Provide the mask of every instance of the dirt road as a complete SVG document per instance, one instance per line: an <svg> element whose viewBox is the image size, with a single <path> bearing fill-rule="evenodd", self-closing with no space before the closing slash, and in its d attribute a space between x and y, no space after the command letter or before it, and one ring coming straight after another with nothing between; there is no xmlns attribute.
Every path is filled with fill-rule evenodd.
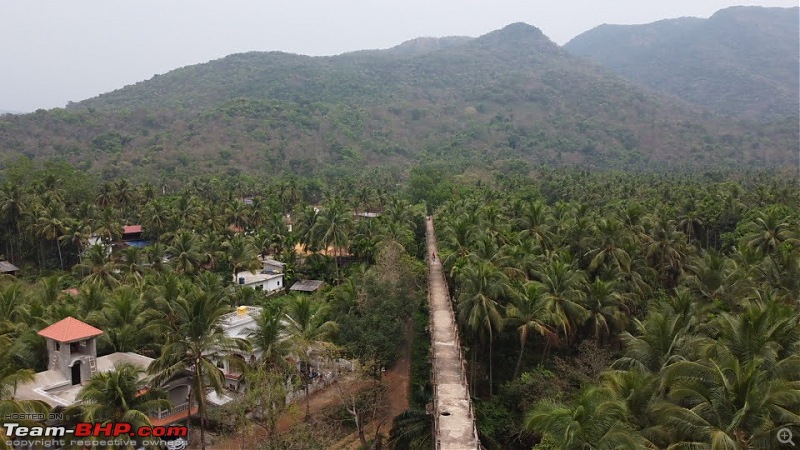
<svg viewBox="0 0 800 450"><path fill-rule="evenodd" d="M413 336L413 324L410 319L406 325L406 337L400 357L392 368L383 374L383 383L387 389L387 396L388 410L387 415L381 423L381 433L387 435L391 427L392 419L409 408L411 347ZM360 444L357 433L352 433L331 446L331 450L353 450L358 449ZM366 436L371 439L375 435L377 423L371 423L367 428Z"/></svg>

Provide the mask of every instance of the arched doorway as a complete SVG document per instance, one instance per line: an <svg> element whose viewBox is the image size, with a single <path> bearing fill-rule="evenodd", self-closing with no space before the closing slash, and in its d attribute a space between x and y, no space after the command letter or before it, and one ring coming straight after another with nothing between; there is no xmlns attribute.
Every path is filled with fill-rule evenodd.
<svg viewBox="0 0 800 450"><path fill-rule="evenodd" d="M71 368L71 373L72 385L77 385L81 383L81 361L77 359L73 364Z"/></svg>

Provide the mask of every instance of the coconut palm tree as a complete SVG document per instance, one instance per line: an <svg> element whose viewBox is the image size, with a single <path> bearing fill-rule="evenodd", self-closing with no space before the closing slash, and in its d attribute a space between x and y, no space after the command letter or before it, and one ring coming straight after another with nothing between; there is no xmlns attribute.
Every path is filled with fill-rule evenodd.
<svg viewBox="0 0 800 450"><path fill-rule="evenodd" d="M123 228L118 218L117 213L113 208L104 208L101 213L96 223L96 228L92 233L101 237L106 245L110 245L114 241L120 239L122 235Z"/></svg>
<svg viewBox="0 0 800 450"><path fill-rule="evenodd" d="M97 373L82 387L76 398L78 403L72 408L81 415L82 420L89 422L104 423L110 422L114 423L123 422L130 423L134 429L152 425L147 414L162 409L167 409L172 406L166 397L166 393L158 387L150 386L144 378L144 370L129 363L123 362L116 362L112 371Z"/></svg>
<svg viewBox="0 0 800 450"><path fill-rule="evenodd" d="M800 252L793 252L786 249L781 249L764 258L759 264L755 265L752 275L752 281L759 291L770 291L776 297L788 303L800 304L800 259Z"/></svg>
<svg viewBox="0 0 800 450"><path fill-rule="evenodd" d="M537 245L533 239L526 238L519 233L515 236L511 237L501 250L503 252L506 265L513 266L513 270L507 270L506 274L509 278L523 280L534 279L535 271L541 267L543 260L543 255L542 248Z"/></svg>
<svg viewBox="0 0 800 450"><path fill-rule="evenodd" d="M146 266L143 264L145 251L141 247L129 246L120 251L117 258L117 265L121 272L133 277L138 280L141 280Z"/></svg>
<svg viewBox="0 0 800 450"><path fill-rule="evenodd" d="M399 226L412 232L416 229L417 221L422 219L420 213L405 200L394 197L389 199L384 212L381 217L381 221L385 224L388 225L392 223L398 224Z"/></svg>
<svg viewBox="0 0 800 450"><path fill-rule="evenodd" d="M258 252L256 248L252 237L241 234L236 234L230 239L222 243L222 247L225 255L232 267L233 274L232 278L235 282L236 275L241 271L245 270L254 271L263 267L261 263L258 259Z"/></svg>
<svg viewBox="0 0 800 450"><path fill-rule="evenodd" d="M674 288L683 272L685 263L691 249L686 240L686 235L676 229L674 221L661 218L654 223L646 237L645 261L658 273L659 280L663 289L670 289Z"/></svg>
<svg viewBox="0 0 800 450"><path fill-rule="evenodd" d="M35 372L29 369L18 369L17 365L13 364L11 354L12 349L11 340L8 335L1 335L0 340L0 348L4 349L0 355L0 416L7 417L14 415L21 417L37 414L45 415L51 411L50 406L40 400L20 400L15 398L17 386L34 380ZM8 449L13 448L6 445L6 439L1 439L0 444L0 449ZM21 425L33 425L30 420L19 421ZM5 429L0 426L0 431L5 437ZM7 331L9 324L5 323L2 327Z"/></svg>
<svg viewBox="0 0 800 450"><path fill-rule="evenodd" d="M724 312L710 323L709 333L713 338L705 339L702 345L706 358L721 353L729 353L744 365L758 359L763 366L768 368L785 358L800 353L800 317L796 313L796 309L765 296L744 302L741 312L735 314Z"/></svg>
<svg viewBox="0 0 800 450"><path fill-rule="evenodd" d="M102 309L89 314L87 320L99 326L105 331L105 335L111 342L114 352L140 352L146 345L152 341L145 330L147 323L145 314L146 307L141 298L141 292L132 286L124 285L113 290L107 297Z"/></svg>
<svg viewBox="0 0 800 450"><path fill-rule="evenodd" d="M482 260L470 262L459 275L459 292L457 300L458 321L472 332L477 340L487 339L489 348L489 372L490 396L492 392L493 373L492 366L492 351L494 335L502 330L504 323L500 305L498 301L506 287L507 281L501 272L489 262ZM472 378L471 382L474 390L474 371L477 351L472 350Z"/></svg>
<svg viewBox="0 0 800 450"><path fill-rule="evenodd" d="M558 326L563 332L567 343L571 342L578 327L584 323L590 314L584 305L585 291L583 287L585 282L585 275L581 272L574 270L566 261L554 260L542 268L538 275L544 291L544 299L546 307L551 313L553 317L564 318Z"/></svg>
<svg viewBox="0 0 800 450"><path fill-rule="evenodd" d="M13 281L7 284L0 284L0 323L14 323L21 320L20 314L20 310L27 302L27 292L21 283L16 281Z"/></svg>
<svg viewBox="0 0 800 450"><path fill-rule="evenodd" d="M616 368L632 369L651 374L658 374L665 368L674 363L685 359L683 352L689 345L690 339L688 331L689 327L684 318L671 312L652 311L643 322L635 318L633 323L637 335L625 332L620 335L625 348L624 356L619 359L612 365Z"/></svg>
<svg viewBox="0 0 800 450"><path fill-rule="evenodd" d="M450 279L454 279L467 262L468 256L471 254L473 245L478 236L478 232L474 224L470 218L466 216L458 216L451 219L445 223L440 232L441 249L445 251L441 252L442 266L446 272Z"/></svg>
<svg viewBox="0 0 800 450"><path fill-rule="evenodd" d="M0 188L0 212L5 223L9 226L8 230L14 230L16 233L15 239L8 239L8 248L11 260L14 261L20 256L22 247L22 223L24 215L27 213L27 204L25 200L23 192L18 184L6 182ZM17 250L15 254L13 244L14 240L17 244Z"/></svg>
<svg viewBox="0 0 800 450"><path fill-rule="evenodd" d="M334 349L331 340L338 329L337 322L327 320L327 307L308 296L294 296L288 302L284 316L287 321L286 327L294 354L299 358L302 368L302 375L306 399L306 418L310 420L310 406L309 391L310 375L312 360L318 357L325 357L327 353Z"/></svg>
<svg viewBox="0 0 800 450"><path fill-rule="evenodd" d="M305 251L315 251L319 249L320 245L319 237L317 233L320 228L316 225L320 215L318 210L312 206L307 206L299 213L294 224L293 232L298 236L298 240L302 244Z"/></svg>
<svg viewBox="0 0 800 450"><path fill-rule="evenodd" d="M726 303L732 302L736 293L741 290L738 286L742 276L734 260L713 249L703 253L702 257L696 257L686 266L688 275L684 283L692 290L693 294L709 303L716 301L722 301Z"/></svg>
<svg viewBox="0 0 800 450"><path fill-rule="evenodd" d="M237 201L225 209L225 216L230 225L235 229L237 233L248 229L250 213L249 207L237 200Z"/></svg>
<svg viewBox="0 0 800 450"><path fill-rule="evenodd" d="M127 179L122 178L115 183L113 189L113 199L115 204L125 213L127 213L130 206L134 200L136 192L133 186L131 186Z"/></svg>
<svg viewBox="0 0 800 450"><path fill-rule="evenodd" d="M631 258L626 249L629 240L623 223L613 218L609 219L601 218L597 223L595 227L596 233L594 248L585 255L592 258L588 268L589 272L596 272L601 266L607 266L618 273L625 273L630 272Z"/></svg>
<svg viewBox="0 0 800 450"><path fill-rule="evenodd" d="M105 245L96 244L89 247L83 259L83 262L74 266L73 271L85 276L82 282L91 284L94 283L101 283L110 288L116 286L119 282L119 272L115 263L109 259Z"/></svg>
<svg viewBox="0 0 800 450"><path fill-rule="evenodd" d="M97 195L96 200L97 205L102 208L107 208L113 205L115 201L112 185L108 183L104 183L100 188L100 190Z"/></svg>
<svg viewBox="0 0 800 450"><path fill-rule="evenodd" d="M156 239L168 229L169 219L171 212L167 205L163 201L157 200L147 203L142 213L142 221L150 234L151 232Z"/></svg>
<svg viewBox="0 0 800 450"><path fill-rule="evenodd" d="M225 359L236 350L246 350L247 344L244 340L227 338L220 324L221 317L229 311L226 298L199 289L195 289L167 304L168 310L166 314L159 313L148 328L166 335L166 343L162 348L161 356L152 362L147 371L154 376L154 383L158 385L185 374L190 378L190 393L198 407L198 412L201 419L201 448L205 450L205 429L207 418L206 395L210 390L221 394L224 384L224 375L216 364Z"/></svg>
<svg viewBox="0 0 800 450"><path fill-rule="evenodd" d="M187 274L192 274L197 272L204 263L208 263L211 259L209 254L203 251L202 244L199 239L194 233L187 231L181 231L170 239L167 253L172 256L171 264L177 272Z"/></svg>
<svg viewBox="0 0 800 450"><path fill-rule="evenodd" d="M270 369L287 369L287 359L292 349L292 344L291 337L287 329L282 309L275 307L264 307L261 314L256 320L256 328L249 333L248 337L254 349L262 354L258 358L257 364Z"/></svg>
<svg viewBox="0 0 800 450"><path fill-rule="evenodd" d="M776 448L775 436L779 428L789 425L800 426L800 364L800 357L793 355L778 362L773 367L767 367L760 357L747 362L740 361L730 353L719 352L714 359L677 362L666 369L662 377L661 385L668 388L666 401L657 406L655 410L666 428L674 431L673 443L683 448L716 449L753 449Z"/></svg>
<svg viewBox="0 0 800 450"><path fill-rule="evenodd" d="M423 410L409 409L393 418L392 428L389 435L388 442L394 450L426 450L433 447L433 430L434 424L432 415Z"/></svg>
<svg viewBox="0 0 800 450"><path fill-rule="evenodd" d="M73 218L66 218L64 221L64 229L62 234L59 239L61 241L66 241L74 246L77 250L78 260L82 263L83 254L91 234L91 226L85 221Z"/></svg>
<svg viewBox="0 0 800 450"><path fill-rule="evenodd" d="M57 203L52 203L46 207L40 207L35 210L36 221L34 226L36 231L36 234L46 240L55 242L58 251L60 266L63 271L64 263L61 249L60 240L61 236L66 233L66 227L63 221L64 215L63 207Z"/></svg>
<svg viewBox="0 0 800 450"><path fill-rule="evenodd" d="M199 218L198 209L199 211L199 201L197 197L188 194L180 195L174 205L174 210L170 217L170 222L169 229L174 230L191 230L198 224Z"/></svg>
<svg viewBox="0 0 800 450"><path fill-rule="evenodd" d="M551 313L546 307L543 296L544 292L541 284L534 282L523 283L517 283L511 291L511 302L506 308L506 325L517 328L520 339L520 351L513 377L515 380L519 375L525 348L529 334L532 331L545 338L547 346L558 342L558 336L555 326L565 319L551 317Z"/></svg>
<svg viewBox="0 0 800 450"><path fill-rule="evenodd" d="M629 421L635 428L639 430L640 434L655 446L650 448L665 448L669 445L670 433L663 427L662 418L656 414L655 409L661 400L661 389L659 375L634 370L608 370L601 374L601 386L611 391L612 397L623 401L630 415Z"/></svg>
<svg viewBox="0 0 800 450"><path fill-rule="evenodd" d="M792 243L796 245L800 245L800 240L797 235L797 230L790 227L790 220L784 216L778 208L773 207L763 211L759 212L753 220L744 227L748 231L748 235L743 239L748 247L758 249L765 255L771 254L785 242Z"/></svg>
<svg viewBox="0 0 800 450"><path fill-rule="evenodd" d="M678 222L678 226L679 230L685 233L690 241L699 241L701 235L705 234L705 227L696 206L692 204L692 208L684 213Z"/></svg>
<svg viewBox="0 0 800 450"><path fill-rule="evenodd" d="M352 215L341 200L334 198L321 213L314 225L313 234L318 237L320 243L326 251L333 246L335 260L337 269L337 279L341 278L340 275L340 259L342 249L347 248L349 240L349 234L352 228L353 222Z"/></svg>
<svg viewBox="0 0 800 450"><path fill-rule="evenodd" d="M551 233L549 224L551 219L548 207L542 202L538 200L523 203L520 214L515 223L516 228L522 231L523 235L522 237L528 239L532 239L534 243L545 248L550 248L555 236Z"/></svg>
<svg viewBox="0 0 800 450"><path fill-rule="evenodd" d="M612 281L604 281L599 278L586 285L585 307L590 313L587 323L592 332L594 338L602 345L604 339L615 334L619 330L623 330L630 312L625 304L623 296L616 289L616 283Z"/></svg>
<svg viewBox="0 0 800 450"><path fill-rule="evenodd" d="M535 405L525 418L525 427L528 431L541 434L555 448L566 450L583 450L587 449L602 450L635 449L649 449L647 441L629 425L630 415L624 403L613 396L613 392L605 388L587 387L572 405L565 405L548 401L543 401Z"/></svg>

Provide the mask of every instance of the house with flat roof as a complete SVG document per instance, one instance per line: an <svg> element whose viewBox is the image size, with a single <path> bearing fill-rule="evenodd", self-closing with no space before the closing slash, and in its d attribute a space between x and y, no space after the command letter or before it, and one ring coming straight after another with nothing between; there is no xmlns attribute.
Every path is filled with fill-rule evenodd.
<svg viewBox="0 0 800 450"><path fill-rule="evenodd" d="M276 273L267 270L263 270L257 273L254 273L247 271L238 272L234 279L234 283L240 287L247 287L262 291L267 294L278 291L284 288L284 277L283 273Z"/></svg>
<svg viewBox="0 0 800 450"><path fill-rule="evenodd" d="M257 318L262 314L262 308L257 306L239 306L234 312L224 315L220 321L220 325L226 337L233 339L249 339L251 333L257 329ZM226 388L233 391L239 391L242 387L241 380L242 374L239 368L235 366L232 361L224 360L217 363L217 365L224 374ZM251 352L236 350L232 356L241 360L241 363L254 363L261 355L261 351L254 349Z"/></svg>
<svg viewBox="0 0 800 450"><path fill-rule="evenodd" d="M308 392L313 392L324 387L338 377L340 373L352 371L354 367L353 362L339 358L332 359L315 350L311 350L312 355L310 367L307 368L311 382ZM236 310L223 316L220 322L220 326L227 337L233 339L250 339L251 333L255 332L258 326L257 322L263 311L263 307L253 306L239 306ZM253 364L262 356L262 351L258 349L251 349L250 351L234 350L230 360L222 360L217 365L224 374L226 388L231 391L240 392L247 388L240 369L234 360L239 359L241 363ZM302 396L306 393L301 389L292 391L290 378L287 382L287 390L286 401L289 402ZM295 365L298 374L304 369L296 355L291 355L286 359L289 363ZM281 339L290 339L287 334Z"/></svg>

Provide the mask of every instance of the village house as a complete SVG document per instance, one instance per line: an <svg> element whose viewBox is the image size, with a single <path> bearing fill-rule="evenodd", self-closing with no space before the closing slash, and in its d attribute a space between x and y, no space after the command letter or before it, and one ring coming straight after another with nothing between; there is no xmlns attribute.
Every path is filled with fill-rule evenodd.
<svg viewBox="0 0 800 450"><path fill-rule="evenodd" d="M279 291L285 288L284 277L283 272L286 264L268 257L260 257L262 263L263 269L256 273L245 271L238 272L233 280L236 285L244 287L248 287L262 291L267 294Z"/></svg>
<svg viewBox="0 0 800 450"><path fill-rule="evenodd" d="M68 317L38 332L46 341L48 356L48 367L46 371L36 373L33 381L19 385L16 392L16 397L25 400L41 400L52 407L69 406L75 403L77 395L83 383L90 379L94 374L112 370L115 363L126 362L143 369L148 367L153 359L133 353L115 353L97 358L96 339L103 331L72 317Z"/></svg>
<svg viewBox="0 0 800 450"><path fill-rule="evenodd" d="M141 225L124 225L122 232L122 241L135 241L143 239L143 229Z"/></svg>
<svg viewBox="0 0 800 450"><path fill-rule="evenodd" d="M67 407L76 403L78 394L85 383L95 374L112 371L117 363L128 363L143 370L147 369L154 359L131 352L120 352L98 357L96 341L103 331L72 317L68 317L38 332L46 341L48 356L48 370L36 373L32 381L17 386L15 397L21 400L40 400L52 407ZM172 405L171 408L150 413L151 421L154 425L165 425L186 419L188 414L196 413L196 406L189 412L189 390L188 379L179 377L163 387Z"/></svg>
<svg viewBox="0 0 800 450"><path fill-rule="evenodd" d="M271 293L281 290L284 286L284 277L282 273L271 273L263 270L257 273L254 273L247 271L238 272L234 280L235 284L240 287L249 287L265 293Z"/></svg>
<svg viewBox="0 0 800 450"><path fill-rule="evenodd" d="M262 313L263 308L256 306L240 306L234 312L224 315L219 323L227 338L248 340L257 329L257 320ZM343 359L332 360L325 357L314 357L311 362L309 369L309 375L312 381L309 392L313 392L323 387L334 380L343 372L353 371L353 362ZM220 360L216 366L224 373L226 388L231 391L241 392L246 388L239 366L244 363L253 364L262 356L262 351L258 349L253 349L249 351L234 350L231 360ZM304 389L291 390L291 376L287 381L287 391L286 402L292 401L304 395ZM302 369L299 359L291 355L288 359L290 363L294 364L299 373Z"/></svg>
<svg viewBox="0 0 800 450"><path fill-rule="evenodd" d="M220 321L220 325L227 337L233 339L249 339L251 333L257 329L256 320L260 315L262 311L262 307L252 306L239 306L235 312L224 315ZM242 388L241 379L242 374L239 367L234 367L233 361L220 361L217 365L224 374L226 388L232 391L238 391ZM251 352L239 351L235 351L233 357L239 359L241 363L253 363L260 357L261 352L255 349Z"/></svg>
<svg viewBox="0 0 800 450"><path fill-rule="evenodd" d="M127 363L146 371L154 359L131 352L120 352L98 357L96 341L103 331L72 317L68 317L41 330L38 334L45 338L48 356L48 370L36 373L32 381L18 385L14 397L20 400L40 400L53 408L68 407L76 403L78 395L85 384L94 374L112 371L117 363ZM167 425L186 420L199 411L196 404L190 397L188 374L178 376L161 386L171 404L170 408L148 413L151 423L156 426ZM220 325L228 338L249 339L257 327L257 320L263 308L255 306L239 306L237 310L221 317ZM246 388L242 379L241 366L232 362L237 358L242 363L253 363L262 355L259 349L247 350L235 350L231 358L218 361L217 366L224 374L226 388L232 392L240 392ZM335 379L340 372L353 370L353 363L342 359L331 360L314 358L308 370L312 379L309 392L320 389ZM208 404L213 407L223 405L233 400L231 396L210 391L206 396ZM304 396L304 389L291 389L293 377L289 377L286 382L289 390L285 398L288 402ZM298 358L290 357L289 361L301 370ZM145 380L147 376L143 374L141 379Z"/></svg>

